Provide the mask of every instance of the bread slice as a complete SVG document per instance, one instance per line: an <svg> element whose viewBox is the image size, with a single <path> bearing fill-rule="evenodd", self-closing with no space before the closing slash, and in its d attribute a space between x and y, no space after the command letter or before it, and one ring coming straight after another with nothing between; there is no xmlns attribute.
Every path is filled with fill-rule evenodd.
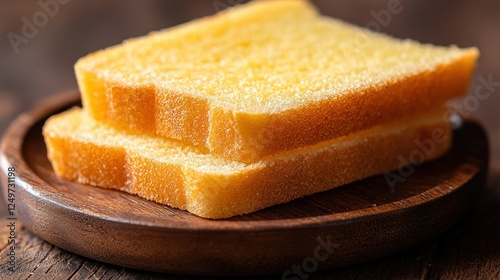
<svg viewBox="0 0 500 280"><path fill-rule="evenodd" d="M171 141L158 137L129 134L95 121L81 109L76 108L50 118L45 124L43 131L48 150L48 156L57 175L83 183L125 191L159 203L186 210L199 216L210 218L224 218L255 211L273 205L286 202L300 197L334 188L366 177L402 167L408 158L416 160L431 160L441 155L448 149L452 137L450 125L442 110L410 119L402 120L311 146L289 151L269 159L249 164L226 160L177 141Z"/></svg>
<svg viewBox="0 0 500 280"><path fill-rule="evenodd" d="M320 15L307 1L293 0L256 1L230 9L221 13L139 38L129 40L120 45L96 52L80 59L75 66L76 74L84 105L95 119L122 129L159 135L185 141L228 159L244 162L254 162L276 153L314 144L365 129L407 116L429 111L449 99L466 93L478 53L477 49L460 49L454 46L442 47L420 44L410 40L399 40Z"/></svg>

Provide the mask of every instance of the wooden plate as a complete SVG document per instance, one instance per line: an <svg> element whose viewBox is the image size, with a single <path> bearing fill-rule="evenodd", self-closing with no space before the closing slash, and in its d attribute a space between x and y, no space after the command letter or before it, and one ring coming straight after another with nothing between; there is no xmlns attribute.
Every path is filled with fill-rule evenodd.
<svg viewBox="0 0 500 280"><path fill-rule="evenodd" d="M329 191L310 196L250 214L223 220L210 220L197 217L186 212L151 202L125 193L88 186L57 178L48 162L41 129L46 118L79 103L78 92L53 97L35 109L22 115L10 126L3 139L1 164L4 173L10 165L15 167L17 179L16 198L16 213L30 231L51 243L71 252L103 262L139 269L183 274L220 275L283 274L284 278L303 277L318 269L325 269L369 261L399 252L434 237L455 223L465 211L484 182L487 168L487 142L483 130L475 123L467 122L455 132L454 146L446 156L436 161L420 165L391 190L384 176L376 176ZM2 192L7 193L5 184Z"/></svg>

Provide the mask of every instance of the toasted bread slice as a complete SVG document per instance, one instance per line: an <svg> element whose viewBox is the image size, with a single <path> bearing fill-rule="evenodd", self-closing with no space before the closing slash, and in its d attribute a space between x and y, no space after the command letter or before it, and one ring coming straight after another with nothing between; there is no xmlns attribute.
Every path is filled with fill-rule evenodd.
<svg viewBox="0 0 500 280"><path fill-rule="evenodd" d="M210 218L224 218L255 211L273 205L286 202L307 195L331 189L366 177L402 167L413 157L418 160L430 160L442 155L449 147L452 137L450 125L441 111L376 127L315 145L285 152L269 159L249 164L226 160L212 155L178 141L171 141L158 137L129 134L93 120L85 111L76 108L50 118L45 124L43 131L48 150L48 156L57 175L83 183L125 191L153 201L183 209L200 216Z"/></svg>
<svg viewBox="0 0 500 280"><path fill-rule="evenodd" d="M221 13L139 38L129 40L120 45L91 54L79 60L75 66L76 73L84 105L95 119L122 129L158 135L185 141L228 159L244 162L254 162L280 152L314 144L409 116L432 110L451 98L466 94L478 52L475 48L440 47L422 44L409 40L399 40L320 15L307 1L293 0L271 1L257 1L230 9Z"/></svg>

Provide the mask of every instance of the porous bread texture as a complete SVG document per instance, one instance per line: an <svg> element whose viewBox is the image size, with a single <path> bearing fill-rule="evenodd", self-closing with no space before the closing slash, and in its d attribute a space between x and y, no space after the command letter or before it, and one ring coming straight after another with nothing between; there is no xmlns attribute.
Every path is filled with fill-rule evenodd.
<svg viewBox="0 0 500 280"><path fill-rule="evenodd" d="M448 149L451 142L452 134L449 122L445 119L443 109L421 116L394 122L314 145L286 152L269 159L250 164L226 160L204 152L189 145L152 136L129 134L93 120L83 109L76 108L52 117L44 124L43 133L48 151L48 157L57 175L72 180L101 187L125 191L156 202L187 210L196 215L208 218L224 218L252 212L263 208L336 187L377 174L398 168L405 164L400 157L406 158L416 150L425 156L419 160L431 160L441 155ZM418 141L432 144L424 154ZM442 133L439 141L433 141L436 131Z"/></svg>
<svg viewBox="0 0 500 280"><path fill-rule="evenodd" d="M451 98L465 95L478 53L475 48L440 47L422 44L409 40L399 40L320 15L306 0L277 0L273 1L256 1L230 9L221 13L139 38L129 40L120 45L96 52L81 59L75 65L76 74L84 105L95 119L125 130L158 135L185 141L225 158L248 163L257 161L275 153L310 145L359 131L397 119L431 110Z"/></svg>

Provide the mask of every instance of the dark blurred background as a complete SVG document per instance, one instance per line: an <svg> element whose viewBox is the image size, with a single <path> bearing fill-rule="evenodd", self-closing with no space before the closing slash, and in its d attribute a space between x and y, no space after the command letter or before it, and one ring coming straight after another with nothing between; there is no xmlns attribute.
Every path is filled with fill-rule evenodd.
<svg viewBox="0 0 500 280"><path fill-rule="evenodd" d="M221 9L245 1L237 0L209 0L187 1L145 0L141 1L121 0L48 0L32 1L0 0L0 135L5 130L9 122L22 111L35 105L39 100L62 91L77 88L72 66L78 58L96 50L119 43L128 38L143 35L149 32L182 23L195 18L212 14ZM312 0L322 13L363 26L372 21L377 22L381 31L401 38L411 38L422 42L443 45L455 44L461 47L477 46L481 52L477 70L471 86L471 95L478 84L480 76L500 83L500 1L496 0L373 0L369 1L353 0ZM477 106L466 106L474 110L467 110L487 128L492 148L492 170L498 175L500 171L500 94L500 85L497 85L488 100L480 101ZM26 21L38 24L35 28L28 31L30 39L23 36L23 26L27 25ZM397 7L398 13L387 17L388 5ZM50 8L45 12L42 3ZM497 176L495 185L500 189Z"/></svg>

